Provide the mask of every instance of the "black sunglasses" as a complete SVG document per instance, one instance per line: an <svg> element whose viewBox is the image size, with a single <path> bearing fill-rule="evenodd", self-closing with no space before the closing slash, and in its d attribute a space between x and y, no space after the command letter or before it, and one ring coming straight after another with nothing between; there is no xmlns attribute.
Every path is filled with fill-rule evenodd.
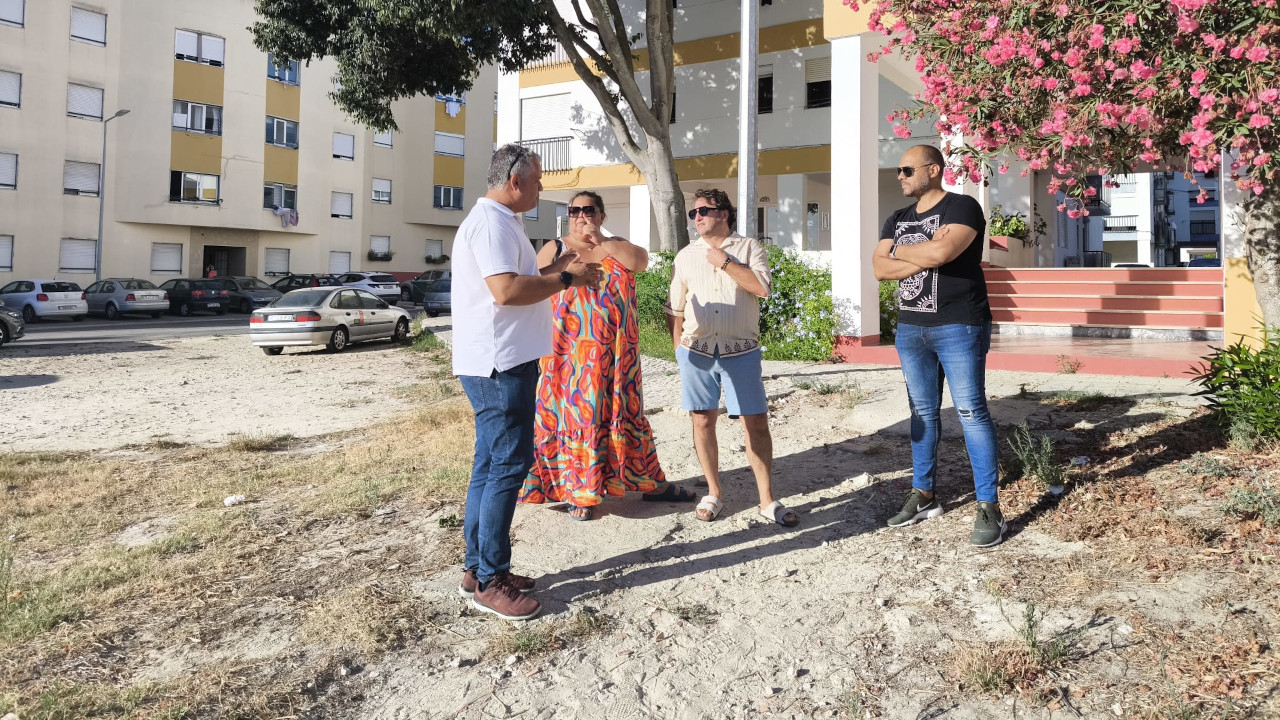
<svg viewBox="0 0 1280 720"><path fill-rule="evenodd" d="M589 217L593 217L597 214L598 210L595 206L569 206L567 212L570 217L575 217L581 214Z"/></svg>
<svg viewBox="0 0 1280 720"><path fill-rule="evenodd" d="M705 217L716 211L720 210L720 208L710 207L701 207L689 210L687 214L689 219L692 220L699 216Z"/></svg>
<svg viewBox="0 0 1280 720"><path fill-rule="evenodd" d="M526 148L522 146L517 146L518 150L515 155L506 173L506 178L509 180L515 167L519 162L530 154L530 151Z"/></svg>
<svg viewBox="0 0 1280 720"><path fill-rule="evenodd" d="M922 168L938 164L936 163L928 163L920 166L905 166L896 168L897 173L907 178L911 178L914 174L916 170Z"/></svg>

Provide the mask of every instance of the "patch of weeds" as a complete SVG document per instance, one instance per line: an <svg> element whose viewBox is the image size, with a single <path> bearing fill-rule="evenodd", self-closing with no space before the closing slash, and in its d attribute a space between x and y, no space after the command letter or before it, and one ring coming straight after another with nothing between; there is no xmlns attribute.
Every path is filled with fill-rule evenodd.
<svg viewBox="0 0 1280 720"><path fill-rule="evenodd" d="M65 603L64 599L46 582L15 577L12 554L8 548L0 547L0 638L16 643L22 642L47 631L63 623L77 620L82 614L80 610Z"/></svg>
<svg viewBox="0 0 1280 720"><path fill-rule="evenodd" d="M454 529L462 526L462 520L455 514L449 514L451 515L441 517L437 519L437 523L440 528L450 529Z"/></svg>
<svg viewBox="0 0 1280 720"><path fill-rule="evenodd" d="M187 446L187 443L166 439L156 439L148 444L151 449L158 450L169 450L182 448Z"/></svg>
<svg viewBox="0 0 1280 720"><path fill-rule="evenodd" d="M412 342L408 347L409 351L425 353L434 353L448 351L448 346L436 336L434 332L425 329L415 335Z"/></svg>
<svg viewBox="0 0 1280 720"><path fill-rule="evenodd" d="M610 618L590 608L585 608L567 619L546 622L534 627L528 626L494 637L487 647L486 654L491 656L518 655L526 658L539 656L556 651L578 646L588 639L606 631L610 625Z"/></svg>
<svg viewBox="0 0 1280 720"><path fill-rule="evenodd" d="M852 688L845 688L836 699L836 708L841 718L847 718L851 720L863 718L865 711L865 704L863 695L859 690Z"/></svg>
<svg viewBox="0 0 1280 720"><path fill-rule="evenodd" d="M1028 390L1028 383L1021 383L1016 397L1020 399L1029 399L1034 397L1035 393Z"/></svg>
<svg viewBox="0 0 1280 720"><path fill-rule="evenodd" d="M1060 486L1065 483L1065 470L1053 461L1054 449L1053 442L1048 436L1042 435L1037 438L1033 435L1026 421L1015 427L1007 442L1017 457L1023 476L1037 479L1044 487Z"/></svg>
<svg viewBox="0 0 1280 720"><path fill-rule="evenodd" d="M639 352L646 356L675 361L675 350L672 335L664 323L646 322L641 322L639 326Z"/></svg>
<svg viewBox="0 0 1280 720"><path fill-rule="evenodd" d="M1236 469L1231 462L1205 453L1197 453L1190 458L1179 463L1179 469L1186 473L1199 476L1206 476L1219 479L1230 477L1234 474Z"/></svg>
<svg viewBox="0 0 1280 720"><path fill-rule="evenodd" d="M226 445L227 449L239 452L268 452L286 449L295 438L291 434L275 435L237 434Z"/></svg>
<svg viewBox="0 0 1280 720"><path fill-rule="evenodd" d="M1045 613L1038 610L1034 602L1028 602L1024 607L1021 627L1011 624L1024 644L1032 662L1043 668L1057 668L1065 660L1083 633L1083 628L1073 629L1055 635L1047 640L1040 640L1040 631ZM1001 610L1003 616L1003 606Z"/></svg>
<svg viewBox="0 0 1280 720"><path fill-rule="evenodd" d="M667 612L688 623L701 626L711 625L715 620L715 612L702 603L690 603L671 607L661 606Z"/></svg>
<svg viewBox="0 0 1280 720"><path fill-rule="evenodd" d="M1251 452L1257 449L1260 443L1260 435L1254 426L1246 420L1237 418L1231 422L1227 430L1227 437L1230 447L1241 452Z"/></svg>
<svg viewBox="0 0 1280 720"><path fill-rule="evenodd" d="M304 621L301 630L303 636L334 648L357 648L366 653L403 647L410 639L418 636L431 618L426 605L406 587L398 585L386 586L376 583L360 587L349 587L321 600Z"/></svg>
<svg viewBox="0 0 1280 720"><path fill-rule="evenodd" d="M191 553L200 549L201 545L198 537L193 532L184 532L166 537L147 546L148 550L157 554L162 557Z"/></svg>
<svg viewBox="0 0 1280 720"><path fill-rule="evenodd" d="M1223 507L1224 514L1242 520L1260 520L1265 524L1272 527L1280 527L1280 493L1267 486L1232 491Z"/></svg>
<svg viewBox="0 0 1280 720"><path fill-rule="evenodd" d="M987 643L978 645L964 645L956 653L952 661L952 673L962 688L980 694L989 695L1002 692L1012 686L1019 676L1019 667L1021 663L1021 655L1013 648Z"/></svg>
<svg viewBox="0 0 1280 720"><path fill-rule="evenodd" d="M56 683L43 690L31 704L25 707L7 702L0 697L0 712L12 712L26 720L70 720L74 718L105 717L136 717L135 712L159 699L161 690L156 686L144 684L125 688L117 688L107 684ZM155 708L147 707L146 716L172 720L177 720L188 716L186 708L167 708L154 715L151 711Z"/></svg>
<svg viewBox="0 0 1280 720"><path fill-rule="evenodd" d="M1058 633L1046 639L1041 637L1042 622L1045 615L1034 603L1026 603L1020 625L1006 619L1019 638L1019 642L967 644L961 646L953 657L952 672L963 688L982 694L994 694L1003 692L1013 687L1028 687L1047 672L1061 667L1078 643L1085 627L1073 628Z"/></svg>
<svg viewBox="0 0 1280 720"><path fill-rule="evenodd" d="M419 383L399 388L395 391L397 395L407 400L425 402L438 402L461 394L462 390L459 382L451 380L426 383Z"/></svg>
<svg viewBox="0 0 1280 720"><path fill-rule="evenodd" d="M1065 354L1057 355L1058 372L1062 374L1076 374L1082 365L1082 361L1075 359Z"/></svg>
<svg viewBox="0 0 1280 720"><path fill-rule="evenodd" d="M1112 403L1120 402L1118 398L1099 393L1089 393L1071 390L1055 392L1040 402L1044 404L1056 406L1078 411L1085 411L1094 410Z"/></svg>

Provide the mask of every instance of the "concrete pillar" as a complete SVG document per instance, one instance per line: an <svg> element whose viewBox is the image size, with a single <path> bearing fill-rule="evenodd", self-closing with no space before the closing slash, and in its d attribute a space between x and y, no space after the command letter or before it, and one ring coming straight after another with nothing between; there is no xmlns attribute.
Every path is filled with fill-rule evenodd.
<svg viewBox="0 0 1280 720"><path fill-rule="evenodd" d="M652 251L658 248L656 225L651 206L650 194L647 184L631 185L629 191L629 233L627 237L631 242Z"/></svg>
<svg viewBox="0 0 1280 720"><path fill-rule="evenodd" d="M519 77L519 73L500 73L498 79L497 137L496 141L499 146L520 140L520 129L521 125L520 112L521 107Z"/></svg>
<svg viewBox="0 0 1280 720"><path fill-rule="evenodd" d="M831 39L833 73L831 117L841 119L841 131L832 133L831 158L831 197L842 199L831 207L833 297L838 318L836 352L845 358L854 347L879 344L880 329L878 283L873 274L871 255L880 238L878 176L879 74L875 65L866 60L867 54L877 48L881 41L874 33Z"/></svg>
<svg viewBox="0 0 1280 720"><path fill-rule="evenodd" d="M805 177L802 173L777 176L777 227L769 229L775 244L782 248L800 250L804 249L804 236L807 218L806 216Z"/></svg>

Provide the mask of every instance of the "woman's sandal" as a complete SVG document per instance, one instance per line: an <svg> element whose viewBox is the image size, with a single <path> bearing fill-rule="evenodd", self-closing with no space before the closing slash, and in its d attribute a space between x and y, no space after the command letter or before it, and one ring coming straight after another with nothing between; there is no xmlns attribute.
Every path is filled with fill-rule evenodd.
<svg viewBox="0 0 1280 720"><path fill-rule="evenodd" d="M723 505L719 498L711 496L704 496L695 509L695 517L700 520L707 522L714 521L719 515L723 507ZM705 518L703 513L706 514Z"/></svg>
<svg viewBox="0 0 1280 720"><path fill-rule="evenodd" d="M799 524L799 518L794 512L788 509L778 501L775 501L767 507L759 510L759 515L765 519L776 523L785 527L794 527Z"/></svg>
<svg viewBox="0 0 1280 720"><path fill-rule="evenodd" d="M576 506L570 506L568 512L569 516L576 521L588 521L593 519L594 515L594 506L588 506L582 507ZM579 515L574 515L575 511L582 513Z"/></svg>
<svg viewBox="0 0 1280 720"><path fill-rule="evenodd" d="M684 488L668 482L661 492L642 494L642 500L652 502L689 502L698 499L696 494Z"/></svg>

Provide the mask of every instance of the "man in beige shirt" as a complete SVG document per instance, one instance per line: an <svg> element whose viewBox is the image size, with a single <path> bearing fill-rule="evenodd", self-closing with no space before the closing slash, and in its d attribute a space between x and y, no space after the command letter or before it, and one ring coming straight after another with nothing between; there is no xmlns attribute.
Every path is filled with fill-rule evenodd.
<svg viewBox="0 0 1280 720"><path fill-rule="evenodd" d="M737 214L726 193L717 189L697 190L689 217L694 221L699 237L676 255L667 311L680 371L682 408L692 413L695 448L709 487L708 494L697 504L696 517L707 522L716 519L723 507L716 430L722 388L730 417L741 416L747 436L746 448L759 493L759 512L762 517L790 528L798 524L798 517L771 496L772 444L768 424L767 401L762 378L759 338L759 299L769 295L771 278L765 250L757 239L744 237L730 231Z"/></svg>

